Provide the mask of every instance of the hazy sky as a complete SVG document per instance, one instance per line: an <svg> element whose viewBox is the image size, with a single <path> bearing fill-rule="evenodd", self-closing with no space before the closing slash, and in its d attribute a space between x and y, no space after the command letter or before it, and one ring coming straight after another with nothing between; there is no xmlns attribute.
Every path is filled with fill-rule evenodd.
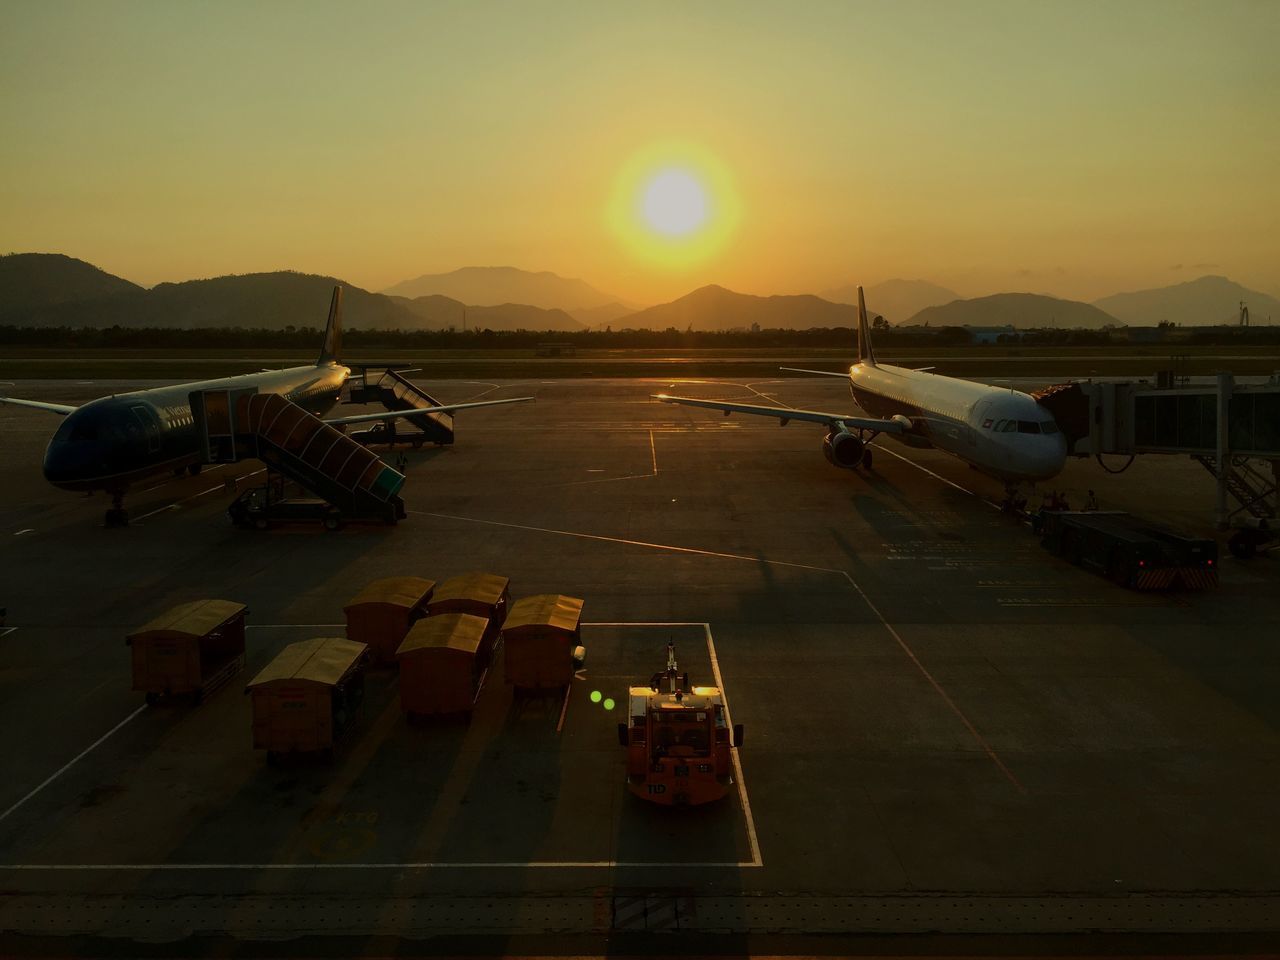
<svg viewBox="0 0 1280 960"><path fill-rule="evenodd" d="M70 3L0 0L0 251L66 252L141 283L282 268L332 274L373 290L416 275L475 264L507 264L577 276L627 299L655 303L711 281L752 293L803 292L897 276L934 280L967 295L1021 289L1084 298L1220 272L1261 289L1280 289L1280 2L746 3L192 3ZM617 198L661 144L703 158L711 233L690 256L649 257L641 227L617 229Z"/></svg>

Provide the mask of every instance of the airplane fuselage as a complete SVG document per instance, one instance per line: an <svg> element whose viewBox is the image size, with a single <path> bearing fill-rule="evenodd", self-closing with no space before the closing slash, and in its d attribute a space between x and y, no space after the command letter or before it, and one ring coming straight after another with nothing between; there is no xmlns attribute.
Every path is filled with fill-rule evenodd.
<svg viewBox="0 0 1280 960"><path fill-rule="evenodd" d="M912 430L890 436L912 446L934 446L971 464L975 468L1005 482L1032 482L1049 479L1062 471L1067 455L1067 443L1050 413L1028 394L969 381L886 364L857 363L849 369L850 388L856 403L874 417L888 418L901 414L912 421Z"/></svg>
<svg viewBox="0 0 1280 960"><path fill-rule="evenodd" d="M43 465L44 478L59 488L81 491L106 490L117 495L148 476L181 469L202 461L199 432L192 416L190 394L201 391L255 388L258 392L280 394L312 413L321 416L338 403L343 386L350 375L350 369L334 362L161 387L104 397L86 404L67 415L47 447Z"/></svg>

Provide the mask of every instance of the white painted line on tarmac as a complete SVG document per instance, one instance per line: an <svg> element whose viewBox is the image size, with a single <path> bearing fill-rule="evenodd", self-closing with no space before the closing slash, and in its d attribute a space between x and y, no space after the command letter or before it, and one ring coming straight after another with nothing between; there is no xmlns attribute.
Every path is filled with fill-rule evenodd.
<svg viewBox="0 0 1280 960"><path fill-rule="evenodd" d="M33 528L25 528L14 533L13 536L21 536L28 533L35 532Z"/></svg>
<svg viewBox="0 0 1280 960"><path fill-rule="evenodd" d="M408 510L409 514L476 523L570 537L622 544L723 559L732 559L832 574L843 577L863 600L897 644L935 690L1005 777L1024 795L1026 790L942 687L849 573L844 570L770 559L711 551L589 534L421 511Z"/></svg>
<svg viewBox="0 0 1280 960"><path fill-rule="evenodd" d="M140 522L155 515L177 509L179 505L199 498L214 492L227 489L224 483L171 503L136 517L133 521L135 523ZM247 479L265 471L264 468L239 477L234 478L237 482L242 479Z"/></svg>
<svg viewBox="0 0 1280 960"><path fill-rule="evenodd" d="M985 739L966 715L918 658L913 650L884 616L880 610L850 574L842 571L843 575L918 670L938 694L954 715L961 721L972 737L1011 784L1021 793L1026 795L1026 789L1006 765L994 749Z"/></svg>
<svg viewBox="0 0 1280 960"><path fill-rule="evenodd" d="M0 629L0 638L10 635L18 629L17 627L4 627Z"/></svg>
<svg viewBox="0 0 1280 960"><path fill-rule="evenodd" d="M762 867L763 863L753 815L748 797L738 749L734 747L730 752L738 786L739 797L745 814L749 843L753 865ZM726 688L724 684L715 650L710 623L702 624L716 684L720 691L724 707L726 723L732 736L733 726Z"/></svg>
<svg viewBox="0 0 1280 960"><path fill-rule="evenodd" d="M652 461L652 468L653 476L657 477L659 473L658 465L656 455L656 448L653 428L648 431L649 433Z"/></svg>
<svg viewBox="0 0 1280 960"><path fill-rule="evenodd" d="M975 497L992 508L999 510L1001 506L989 500L974 491L968 489L930 470L917 462L894 451L881 444L876 444L875 449L881 452L886 453L908 464L955 489Z"/></svg>
<svg viewBox="0 0 1280 960"><path fill-rule="evenodd" d="M100 737L6 810L0 815L1 822L86 756L147 709L147 705L143 704Z"/></svg>
<svg viewBox="0 0 1280 960"><path fill-rule="evenodd" d="M702 628L715 682L721 693L726 722L731 733L733 728L729 703L714 644L710 623L687 621L638 622L634 621L612 621L584 622L580 625L591 627L640 627L659 628L685 626ZM735 747L730 751L741 805L744 812L750 850L753 858L749 861L741 861L736 864L722 864L743 867L762 867L763 863L756 828L739 757L738 751Z"/></svg>
<svg viewBox="0 0 1280 960"><path fill-rule="evenodd" d="M527 531L568 537L636 546L672 552L705 556L715 558L736 560L835 574L844 574L839 570L799 563L706 550L569 531L424 511L408 510L409 514Z"/></svg>

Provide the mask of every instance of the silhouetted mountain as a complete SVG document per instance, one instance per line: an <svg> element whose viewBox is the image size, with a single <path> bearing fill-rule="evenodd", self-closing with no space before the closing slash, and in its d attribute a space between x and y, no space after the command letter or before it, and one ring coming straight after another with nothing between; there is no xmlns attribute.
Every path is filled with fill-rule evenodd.
<svg viewBox="0 0 1280 960"><path fill-rule="evenodd" d="M1090 304L1027 293L1004 293L967 300L956 300L947 304L925 308L905 321L908 325L928 324L932 326L1013 326L1021 328L1080 328L1095 329L1119 323L1114 317Z"/></svg>
<svg viewBox="0 0 1280 960"><path fill-rule="evenodd" d="M448 273L423 275L388 288L383 293L412 299L428 295L443 295L468 304L494 306L512 303L526 304L544 308L558 308L569 312L600 307L616 302L618 298L605 294L579 279L568 279L546 271L536 273L511 267L465 267Z"/></svg>
<svg viewBox="0 0 1280 960"><path fill-rule="evenodd" d="M84 261L59 254L19 253L0 257L0 315L57 304L91 300L142 289L133 283L103 271Z"/></svg>
<svg viewBox="0 0 1280 960"><path fill-rule="evenodd" d="M442 295L430 295L417 298L389 297L392 301L413 313L419 320L418 327L425 329L469 329L557 331L581 331L585 326L563 310L540 308L522 304L504 304L493 306L465 305L459 301Z"/></svg>
<svg viewBox="0 0 1280 960"><path fill-rule="evenodd" d="M615 326L622 328L721 330L750 327L756 323L763 329L805 329L815 327L853 327L857 319L856 307L833 303L811 295L758 297L734 292L717 285L710 285L694 291L672 302L648 308L621 319Z"/></svg>
<svg viewBox="0 0 1280 960"><path fill-rule="evenodd" d="M1166 287L1117 294L1095 301L1094 305L1116 317L1125 324L1152 326L1164 321L1188 325L1234 324L1238 321L1240 300L1247 303L1253 321L1265 321L1269 317L1280 321L1280 300L1261 292L1249 289L1223 276L1204 276L1195 280Z"/></svg>
<svg viewBox="0 0 1280 960"><path fill-rule="evenodd" d="M865 288L864 293L869 313L883 315L890 323L900 323L927 307L949 303L960 298L957 293L946 288L921 280L890 279ZM838 303L857 304L857 284L850 284L822 293L823 298Z"/></svg>
<svg viewBox="0 0 1280 960"><path fill-rule="evenodd" d="M386 298L333 278L292 272L271 272L160 284L149 290L139 288L95 300L51 305L1 314L0 322L34 326L221 327L280 329L290 326L323 327L333 285L344 284L344 321L348 327L418 327L418 317Z"/></svg>
<svg viewBox="0 0 1280 960"><path fill-rule="evenodd" d="M567 311L579 322L589 327L603 327L612 324L616 321L629 316L636 312L636 308L617 302L612 302L598 307L578 309Z"/></svg>

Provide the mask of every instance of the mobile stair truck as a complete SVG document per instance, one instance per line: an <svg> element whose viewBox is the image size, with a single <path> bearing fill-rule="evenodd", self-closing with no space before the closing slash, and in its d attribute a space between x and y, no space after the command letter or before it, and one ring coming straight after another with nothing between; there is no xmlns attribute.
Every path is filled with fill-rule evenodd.
<svg viewBox="0 0 1280 960"><path fill-rule="evenodd" d="M687 674L679 673L673 644L667 644L667 671L654 674L647 686L629 687L627 722L618 724L619 742L626 750L626 777L628 789L637 796L662 805L681 806L702 804L723 798L733 782L731 750L743 743L743 728L740 723L731 728L721 692L718 687L690 686Z"/></svg>

